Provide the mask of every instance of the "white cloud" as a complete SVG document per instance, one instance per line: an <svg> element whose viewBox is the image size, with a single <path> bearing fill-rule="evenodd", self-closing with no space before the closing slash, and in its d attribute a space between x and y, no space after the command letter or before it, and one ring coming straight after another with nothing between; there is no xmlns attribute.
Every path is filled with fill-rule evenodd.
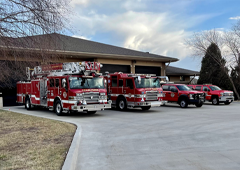
<svg viewBox="0 0 240 170"><path fill-rule="evenodd" d="M87 4L88 8L77 6L75 8L76 14L73 20L74 21L73 25L79 29L81 34L87 37L92 37L92 41L96 41L106 43L106 41L110 44L120 46L145 52L146 51L157 54L162 55L179 58L184 58L191 55L191 51L184 46L185 38L193 34L187 29L201 23L209 18L213 17L213 15L181 16L175 9L174 13L170 11L162 12L153 9L147 10L147 3L141 1L127 0L123 1L119 0L112 1L108 0L104 0L105 6L100 4L100 0L93 4L93 0L80 0L80 2ZM112 7L106 7L107 4Z"/></svg>
<svg viewBox="0 0 240 170"><path fill-rule="evenodd" d="M235 20L239 20L240 18L240 16L235 16L237 17L231 17L228 19Z"/></svg>

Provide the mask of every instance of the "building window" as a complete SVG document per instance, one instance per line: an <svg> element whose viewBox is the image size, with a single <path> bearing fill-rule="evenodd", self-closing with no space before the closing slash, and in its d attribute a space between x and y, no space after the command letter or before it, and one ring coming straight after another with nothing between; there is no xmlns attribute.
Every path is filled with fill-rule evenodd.
<svg viewBox="0 0 240 170"><path fill-rule="evenodd" d="M185 76L180 76L180 81L185 81Z"/></svg>

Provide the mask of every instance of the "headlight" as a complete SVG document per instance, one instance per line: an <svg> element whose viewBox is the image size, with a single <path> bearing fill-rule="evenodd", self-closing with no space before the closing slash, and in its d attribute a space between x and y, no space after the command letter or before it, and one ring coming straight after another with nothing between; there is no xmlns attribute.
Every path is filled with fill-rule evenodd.
<svg viewBox="0 0 240 170"><path fill-rule="evenodd" d="M100 93L101 97L103 95L107 95L104 93Z"/></svg>
<svg viewBox="0 0 240 170"><path fill-rule="evenodd" d="M189 98L192 99L194 99L194 94L189 94Z"/></svg>
<svg viewBox="0 0 240 170"><path fill-rule="evenodd" d="M220 96L224 96L224 93L220 93Z"/></svg>
<svg viewBox="0 0 240 170"><path fill-rule="evenodd" d="M76 96L82 96L84 94L80 93L77 93Z"/></svg>
<svg viewBox="0 0 240 170"><path fill-rule="evenodd" d="M158 95L157 93L157 97L163 97L163 93L159 93Z"/></svg>
<svg viewBox="0 0 240 170"><path fill-rule="evenodd" d="M107 95L103 95L99 96L99 99L106 100L107 99Z"/></svg>

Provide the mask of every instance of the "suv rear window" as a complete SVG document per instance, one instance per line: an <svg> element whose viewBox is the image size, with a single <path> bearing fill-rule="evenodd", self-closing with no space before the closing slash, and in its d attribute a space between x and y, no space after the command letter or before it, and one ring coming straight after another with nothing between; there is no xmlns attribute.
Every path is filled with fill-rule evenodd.
<svg viewBox="0 0 240 170"><path fill-rule="evenodd" d="M168 91L168 87L170 86L164 85L162 87L163 91Z"/></svg>
<svg viewBox="0 0 240 170"><path fill-rule="evenodd" d="M203 86L196 86L195 90L201 91L201 87Z"/></svg>

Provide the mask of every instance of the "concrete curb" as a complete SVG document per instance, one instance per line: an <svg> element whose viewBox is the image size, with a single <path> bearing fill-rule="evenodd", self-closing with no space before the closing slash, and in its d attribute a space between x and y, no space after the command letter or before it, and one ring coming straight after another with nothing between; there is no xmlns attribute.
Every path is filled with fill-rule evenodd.
<svg viewBox="0 0 240 170"><path fill-rule="evenodd" d="M11 111L11 112L20 113L22 114L29 115L37 117L45 118L49 119L56 120L73 124L77 126L77 130L76 131L69 149L67 154L66 158L62 167L62 170L76 170L78 154L79 149L79 145L81 140L82 129L80 124L73 122L67 121L60 119L56 116L56 118L51 118L51 117L35 115L28 112L23 112L15 111L11 109L8 109L12 107L3 107L2 110Z"/></svg>
<svg viewBox="0 0 240 170"><path fill-rule="evenodd" d="M75 133L74 137L69 150L66 158L64 162L64 164L62 168L62 170L76 170L77 160L78 156L79 146L81 140L81 136L82 130L80 126L78 125L77 124L77 129Z"/></svg>

